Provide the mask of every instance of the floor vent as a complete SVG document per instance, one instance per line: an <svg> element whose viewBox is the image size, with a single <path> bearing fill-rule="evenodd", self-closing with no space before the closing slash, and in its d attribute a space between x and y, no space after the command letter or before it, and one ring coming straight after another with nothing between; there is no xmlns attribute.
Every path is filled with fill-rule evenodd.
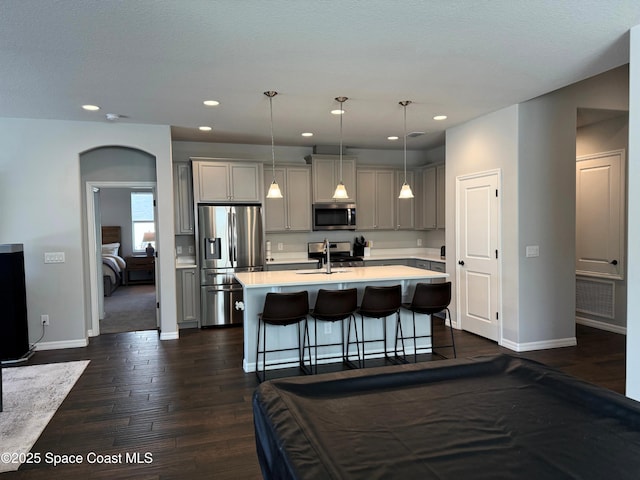
<svg viewBox="0 0 640 480"><path fill-rule="evenodd" d="M613 281L589 279L585 278L576 278L576 311L610 319L615 319L615 284Z"/></svg>

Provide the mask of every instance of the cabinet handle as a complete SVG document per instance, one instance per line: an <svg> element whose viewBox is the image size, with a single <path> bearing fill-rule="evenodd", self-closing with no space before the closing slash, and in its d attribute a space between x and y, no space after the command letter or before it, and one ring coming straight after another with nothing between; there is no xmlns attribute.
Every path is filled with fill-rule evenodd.
<svg viewBox="0 0 640 480"><path fill-rule="evenodd" d="M611 261L610 264L616 266L618 263L618 261L614 259L614 260Z"/></svg>

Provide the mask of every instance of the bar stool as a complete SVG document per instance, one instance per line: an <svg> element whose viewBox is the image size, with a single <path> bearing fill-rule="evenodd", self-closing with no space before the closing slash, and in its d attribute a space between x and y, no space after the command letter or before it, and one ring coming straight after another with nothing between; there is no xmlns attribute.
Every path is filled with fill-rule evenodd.
<svg viewBox="0 0 640 480"><path fill-rule="evenodd" d="M324 359L333 359L342 358L343 362L351 368L358 368L360 364L360 351L355 317L354 313L357 308L357 288L352 288L348 289L334 290L319 289L314 307L309 313L314 320L314 346L315 357L314 368L316 374L318 371L318 347L341 346L342 351L340 356L336 355L332 356L324 357ZM318 323L323 322L337 322L341 322L341 343L330 343L318 344ZM351 327L352 321L354 326L358 359L358 366L350 360L348 347L351 336ZM348 320L347 325L347 341L345 345L345 320ZM303 338L303 351L305 342L309 337L308 332Z"/></svg>
<svg viewBox="0 0 640 480"><path fill-rule="evenodd" d="M418 347L416 341L419 338L431 338L431 353L439 356L443 358L448 358L443 355L435 352L435 348L453 348L453 357L456 358L455 342L453 332L453 326L450 327L451 340L451 344L435 346L433 340L433 317L435 313L445 312L445 326L447 315L451 323L451 316L448 307L451 300L451 282L446 282L442 283L417 283L411 303L403 303L402 306L412 312L413 324L414 361L417 362ZM430 316L431 330L429 335L416 335L416 322L415 318L416 314L424 314ZM398 328L396 328L396 346L399 339L402 340L404 349L404 340L412 337L404 337L400 327L400 338L398 335Z"/></svg>
<svg viewBox="0 0 640 480"><path fill-rule="evenodd" d="M311 373L304 363L304 349L300 341L300 324L304 321L304 333L308 335L307 324L307 315L309 311L308 291L290 293L267 293L262 313L258 315L258 329L256 347L256 375L260 383L266 379L266 373L267 353L271 353L298 350L299 354L299 367L306 374ZM293 324L297 325L298 346L294 347L269 350L266 347L266 334L268 325L277 326L288 326ZM263 353L262 372L262 379L259 372L259 354ZM274 362L269 365L283 365L291 362ZM263 350L260 350L261 332Z"/></svg>
<svg viewBox="0 0 640 480"><path fill-rule="evenodd" d="M395 361L387 355L387 345L386 318L395 313L397 317L397 322L401 322L399 313L401 305L401 285L396 285L392 286L366 286L361 304L357 311L361 318L362 365L364 368L366 359L365 347L365 343L384 342L384 357L391 361ZM383 335L383 339L365 340L364 317L382 319ZM348 342L347 349L350 346Z"/></svg>

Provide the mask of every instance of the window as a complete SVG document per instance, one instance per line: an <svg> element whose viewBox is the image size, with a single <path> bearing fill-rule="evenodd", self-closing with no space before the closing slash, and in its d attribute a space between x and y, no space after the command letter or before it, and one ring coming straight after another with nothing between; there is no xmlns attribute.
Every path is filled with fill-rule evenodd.
<svg viewBox="0 0 640 480"><path fill-rule="evenodd" d="M149 243L154 249L156 244L155 239L154 204L153 192L131 192L131 198L132 242L134 252L144 252Z"/></svg>

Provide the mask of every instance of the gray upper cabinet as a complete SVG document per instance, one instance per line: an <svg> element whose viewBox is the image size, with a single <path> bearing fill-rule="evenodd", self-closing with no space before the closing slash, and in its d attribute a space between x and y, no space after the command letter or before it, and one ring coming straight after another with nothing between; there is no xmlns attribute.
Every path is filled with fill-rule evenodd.
<svg viewBox="0 0 640 480"><path fill-rule="evenodd" d="M387 170L363 168L358 168L357 173L357 204L358 208L357 225L357 230L390 230L396 228L394 223L395 191L395 170Z"/></svg>
<svg viewBox="0 0 640 480"><path fill-rule="evenodd" d="M311 231L311 168L305 164L300 166L279 166L275 168L276 179L283 195L283 199L273 199L265 198L265 231L270 232L298 232ZM267 191L273 179L272 169L268 168L264 172L264 191Z"/></svg>
<svg viewBox="0 0 640 480"><path fill-rule="evenodd" d="M395 230L413 230L415 227L415 209L416 199L415 197L419 195L416 187L414 172L410 170L406 172L407 183L411 186L415 198L407 199L402 199L398 198L400 191L405 179L404 170L395 170L395 189L394 193L395 211Z"/></svg>
<svg viewBox="0 0 640 480"><path fill-rule="evenodd" d="M441 165L436 168L436 224L438 229L445 229L445 165Z"/></svg>
<svg viewBox="0 0 640 480"><path fill-rule="evenodd" d="M174 166L174 196L175 234L194 234L194 218L192 180L191 166L187 163L176 163Z"/></svg>
<svg viewBox="0 0 640 480"><path fill-rule="evenodd" d="M445 228L445 168L443 164L442 166L425 168L418 171L418 191L416 209L416 229L424 230L441 228Z"/></svg>
<svg viewBox="0 0 640 480"><path fill-rule="evenodd" d="M348 199L333 199L333 194L337 185L340 180L340 165L339 156L331 155L312 155L310 161L312 166L313 198L313 203L352 203L357 199L356 184L356 165L355 158L351 157L343 156L342 165L342 179L349 197Z"/></svg>
<svg viewBox="0 0 640 480"><path fill-rule="evenodd" d="M262 164L255 162L218 161L214 159L200 159L192 161L194 178L194 193L196 203L201 202L257 203L261 202L262 196Z"/></svg>

